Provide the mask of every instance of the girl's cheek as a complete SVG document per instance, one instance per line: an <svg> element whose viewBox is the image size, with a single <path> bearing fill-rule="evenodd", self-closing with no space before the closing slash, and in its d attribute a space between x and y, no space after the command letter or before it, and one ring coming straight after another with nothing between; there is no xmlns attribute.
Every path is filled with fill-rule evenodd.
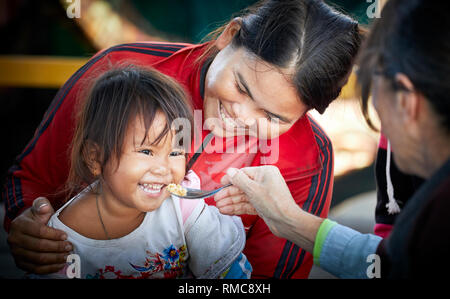
<svg viewBox="0 0 450 299"><path fill-rule="evenodd" d="M177 174L177 181L181 182L183 179L186 173L186 170L185 169L186 165L185 164L179 168Z"/></svg>
<svg viewBox="0 0 450 299"><path fill-rule="evenodd" d="M171 173L173 182L178 183L180 183L184 177L186 172L186 158L184 157L177 157L179 158L175 158L171 165Z"/></svg>

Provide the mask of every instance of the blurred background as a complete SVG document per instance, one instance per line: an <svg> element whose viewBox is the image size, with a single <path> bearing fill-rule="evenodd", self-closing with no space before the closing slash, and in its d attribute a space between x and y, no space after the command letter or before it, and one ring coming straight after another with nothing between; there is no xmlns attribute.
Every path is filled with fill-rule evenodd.
<svg viewBox="0 0 450 299"><path fill-rule="evenodd" d="M2 39L0 50L0 130L3 143L0 165L0 177L2 186L8 169L33 135L45 112L60 86L97 51L117 44L139 41L162 41L200 43L208 33L228 21L243 9L256 2L255 0L82 0L60 0L44 1L22 0L0 0L0 35ZM368 128L361 114L358 100L355 94L355 77L353 73L338 99L334 101L322 116L314 111L310 112L332 139L335 152L335 180L330 218L363 232L372 232L376 197L373 165L375 157L379 135ZM372 20L366 12L371 4L364 0L326 0L327 3L357 19L360 23L369 27ZM23 273L15 267L6 242L6 233L0 228L0 277L20 277ZM322 270L314 268L309 278L334 278ZM0 219L3 224L4 209L0 208ZM380 0L376 3L380 8L385 1ZM70 15L78 11L80 15Z"/></svg>

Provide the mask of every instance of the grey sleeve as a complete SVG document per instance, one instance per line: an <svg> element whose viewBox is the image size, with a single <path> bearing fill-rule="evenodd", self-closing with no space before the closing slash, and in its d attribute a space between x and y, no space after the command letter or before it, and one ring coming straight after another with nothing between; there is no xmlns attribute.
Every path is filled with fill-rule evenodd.
<svg viewBox="0 0 450 299"><path fill-rule="evenodd" d="M196 278L209 278L214 279L227 270L242 251L245 245L245 231L240 217L223 215L213 206L209 206L205 204L201 212L194 222L189 226L185 232L186 241L190 257L188 262L191 270Z"/></svg>

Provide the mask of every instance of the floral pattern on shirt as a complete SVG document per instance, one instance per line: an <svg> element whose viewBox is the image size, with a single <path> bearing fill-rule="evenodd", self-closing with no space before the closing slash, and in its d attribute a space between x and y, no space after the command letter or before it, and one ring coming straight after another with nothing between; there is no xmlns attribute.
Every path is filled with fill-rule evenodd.
<svg viewBox="0 0 450 299"><path fill-rule="evenodd" d="M187 250L186 245L183 245L178 249L172 244L163 250L162 254L158 253L154 254L150 251L146 251L147 256L142 265L137 265L129 263L132 268L138 272L130 275L124 275L120 269L115 269L115 267L107 264L103 269L99 269L98 272L93 275L89 274L85 277L88 279L134 279L157 278L176 278L182 276L184 272Z"/></svg>

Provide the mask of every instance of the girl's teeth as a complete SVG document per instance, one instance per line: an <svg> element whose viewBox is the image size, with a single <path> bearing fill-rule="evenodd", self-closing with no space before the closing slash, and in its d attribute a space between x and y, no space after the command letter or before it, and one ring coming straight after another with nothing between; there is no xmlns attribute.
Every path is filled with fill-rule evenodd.
<svg viewBox="0 0 450 299"><path fill-rule="evenodd" d="M152 193L156 193L160 192L161 188L162 188L163 184L141 184L140 186L145 192Z"/></svg>

